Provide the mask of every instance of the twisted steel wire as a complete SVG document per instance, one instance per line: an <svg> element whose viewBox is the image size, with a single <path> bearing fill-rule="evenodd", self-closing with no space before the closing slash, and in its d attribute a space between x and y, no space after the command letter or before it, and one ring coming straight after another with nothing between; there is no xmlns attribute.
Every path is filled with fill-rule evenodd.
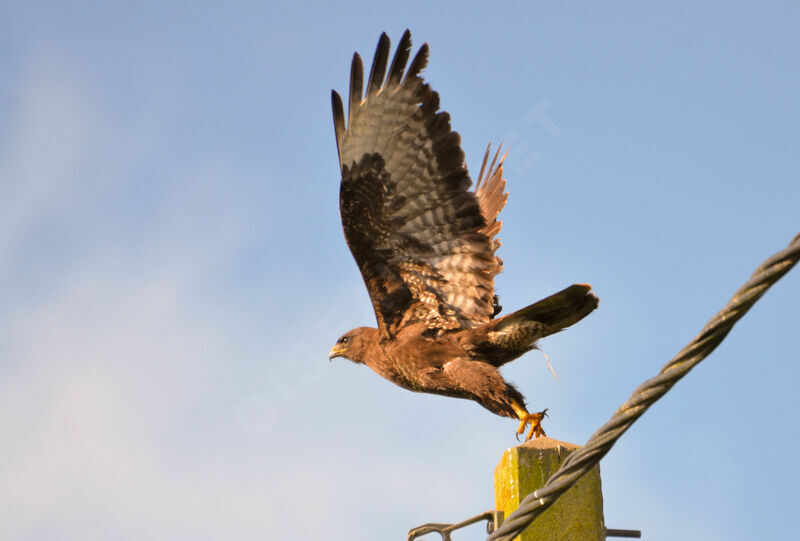
<svg viewBox="0 0 800 541"><path fill-rule="evenodd" d="M800 234L797 234L787 248L768 259L758 267L748 281L737 291L726 305L706 324L697 337L664 366L657 376L645 382L635 389L629 399L621 405L608 422L592 435L583 447L570 454L559 469L551 476L543 487L528 495L514 512L510 514L500 527L488 537L486 541L510 541L519 534L539 515L551 505L579 479L599 462L628 428L654 403L670 390L672 386L713 351L727 335L735 324L755 303L764 293L796 264L800 258Z"/></svg>

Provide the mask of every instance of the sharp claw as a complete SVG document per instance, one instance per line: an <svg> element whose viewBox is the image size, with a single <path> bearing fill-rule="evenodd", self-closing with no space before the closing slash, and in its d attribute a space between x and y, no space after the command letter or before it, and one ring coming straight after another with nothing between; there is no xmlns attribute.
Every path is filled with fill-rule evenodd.
<svg viewBox="0 0 800 541"><path fill-rule="evenodd" d="M530 429L525 437L524 442L527 442L534 438L543 437L547 435L541 425L541 421L546 417L549 417L548 412L549 408L533 414L529 413L522 408L519 408L516 412L518 416L520 423L515 436L518 442L520 441L520 435L524 434L526 429L530 424Z"/></svg>

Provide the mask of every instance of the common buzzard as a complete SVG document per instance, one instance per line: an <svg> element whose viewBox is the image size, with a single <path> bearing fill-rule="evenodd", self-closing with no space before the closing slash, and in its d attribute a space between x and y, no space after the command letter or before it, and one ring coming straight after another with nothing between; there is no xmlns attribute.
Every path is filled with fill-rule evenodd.
<svg viewBox="0 0 800 541"><path fill-rule="evenodd" d="M589 285L577 284L507 316L497 317L501 310L494 292L494 278L503 268L502 260L494 254L500 245L497 235L502 225L496 218L507 200L502 158L498 161L499 150L488 168L488 148L473 192L458 133L451 130L448 112L439 111L439 95L419 76L428 58L428 45L424 43L406 71L412 41L407 29L387 70L391 42L385 33L380 37L364 94L361 56L353 55L347 118L341 97L332 91L333 118L341 172L340 209L345 238L366 284L379 327L359 327L344 334L330 351L330 358L343 357L367 366L396 385L411 390L474 400L495 414L518 419L517 438L531 424L526 439L545 434L540 424L547 411L528 413L523 395L500 375L498 368L536 347L537 340L575 324L599 305Z"/></svg>

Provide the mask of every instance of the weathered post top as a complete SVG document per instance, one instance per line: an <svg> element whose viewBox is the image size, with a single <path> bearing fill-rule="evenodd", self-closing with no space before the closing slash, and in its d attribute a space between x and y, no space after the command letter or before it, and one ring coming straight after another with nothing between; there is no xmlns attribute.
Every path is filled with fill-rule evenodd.
<svg viewBox="0 0 800 541"><path fill-rule="evenodd" d="M606 538L603 514L603 506L599 465L596 465L558 500L516 538L520 541L602 541ZM495 471L495 508L506 516L514 511L528 494L543 486L549 477L556 471L567 456L579 446L545 437L541 437L511 448L506 449Z"/></svg>

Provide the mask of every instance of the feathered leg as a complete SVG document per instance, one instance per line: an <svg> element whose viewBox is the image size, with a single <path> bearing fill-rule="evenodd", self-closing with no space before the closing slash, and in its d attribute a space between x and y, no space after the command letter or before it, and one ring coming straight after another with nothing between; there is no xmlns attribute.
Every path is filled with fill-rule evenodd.
<svg viewBox="0 0 800 541"><path fill-rule="evenodd" d="M540 423L546 415L547 409L540 412L531 414L526 410L524 396L511 384L504 380L499 371L493 366L487 363L471 360L458 359L444 363L442 371L442 391L451 391L441 393L473 399L497 415L519 419L520 424L516 433L518 440L528 424L531 428L525 440L546 435Z"/></svg>

